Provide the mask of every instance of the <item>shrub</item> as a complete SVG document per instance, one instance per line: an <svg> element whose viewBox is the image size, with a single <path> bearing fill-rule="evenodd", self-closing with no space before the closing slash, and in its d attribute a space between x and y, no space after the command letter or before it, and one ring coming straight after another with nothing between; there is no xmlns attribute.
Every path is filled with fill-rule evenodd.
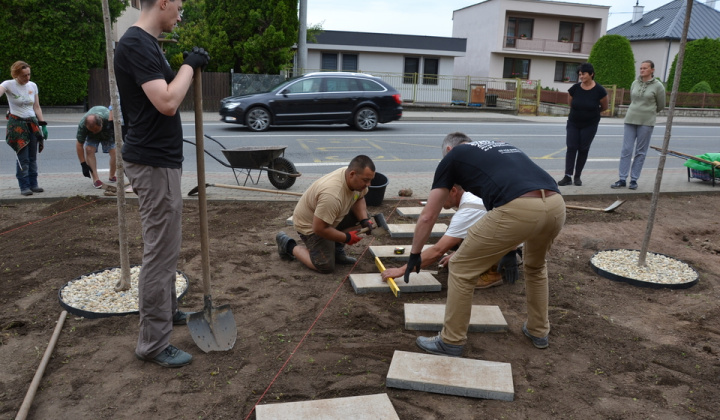
<svg viewBox="0 0 720 420"><path fill-rule="evenodd" d="M595 81L603 86L608 87L615 85L619 88L629 89L635 77L635 62L633 53L628 39L620 35L604 35L592 47L588 61L594 66L595 72Z"/></svg>
<svg viewBox="0 0 720 420"><path fill-rule="evenodd" d="M701 81L691 88L690 93L713 93L713 92L709 83L705 81Z"/></svg>
<svg viewBox="0 0 720 420"><path fill-rule="evenodd" d="M707 81L712 92L720 92L720 66L717 65L720 61L720 39L716 39L702 38L697 40L691 41L686 44L684 61L678 89L681 92L690 92L694 86L703 81ZM668 87L668 91L672 91L677 63L677 54L672 64L667 83Z"/></svg>

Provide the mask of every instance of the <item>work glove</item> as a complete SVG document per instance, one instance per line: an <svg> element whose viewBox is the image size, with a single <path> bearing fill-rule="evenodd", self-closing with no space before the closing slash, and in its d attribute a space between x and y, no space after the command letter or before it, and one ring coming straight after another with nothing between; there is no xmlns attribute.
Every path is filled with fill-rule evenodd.
<svg viewBox="0 0 720 420"><path fill-rule="evenodd" d="M40 126L44 140L47 140L48 138L47 122L43 121L38 121L38 125Z"/></svg>
<svg viewBox="0 0 720 420"><path fill-rule="evenodd" d="M404 279L405 283L409 283L409 277L411 272L414 271L417 273L419 273L421 266L422 261L420 253L411 253L408 261L406 270L404 275Z"/></svg>
<svg viewBox="0 0 720 420"><path fill-rule="evenodd" d="M345 243L349 245L352 245L358 242L362 239L358 235L358 231L352 231L348 233L346 233L346 239Z"/></svg>
<svg viewBox="0 0 720 420"><path fill-rule="evenodd" d="M360 221L360 225L364 228L368 229L366 233L367 235L371 235L372 233L372 229L374 229L374 225L371 219L367 218Z"/></svg>
<svg viewBox="0 0 720 420"><path fill-rule="evenodd" d="M210 58L208 52L203 49L204 48L193 47L190 52L187 51L183 52L183 59L184 57L183 65L187 64L193 68L193 70L200 68L204 69L208 63Z"/></svg>
<svg viewBox="0 0 720 420"><path fill-rule="evenodd" d="M81 162L81 166L83 175L88 178L92 177L91 176L92 171L93 172L90 166L85 162Z"/></svg>
<svg viewBox="0 0 720 420"><path fill-rule="evenodd" d="M501 274L504 282L511 284L515 283L519 276L517 258L517 250L512 250L502 257L498 264L498 270Z"/></svg>

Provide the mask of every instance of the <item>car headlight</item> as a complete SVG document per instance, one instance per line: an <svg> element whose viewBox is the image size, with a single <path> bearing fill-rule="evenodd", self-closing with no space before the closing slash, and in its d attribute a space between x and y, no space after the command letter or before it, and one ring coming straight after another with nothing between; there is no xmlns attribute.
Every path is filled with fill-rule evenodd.
<svg viewBox="0 0 720 420"><path fill-rule="evenodd" d="M230 102L225 105L228 110L232 110L236 108L241 105L240 102Z"/></svg>

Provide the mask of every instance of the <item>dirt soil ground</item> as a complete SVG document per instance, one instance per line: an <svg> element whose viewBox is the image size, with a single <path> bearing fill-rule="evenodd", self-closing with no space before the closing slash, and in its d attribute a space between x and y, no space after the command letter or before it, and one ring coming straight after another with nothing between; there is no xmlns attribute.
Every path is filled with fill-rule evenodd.
<svg viewBox="0 0 720 420"><path fill-rule="evenodd" d="M172 370L136 360L133 353L137 335L138 315L89 320L69 314L31 408L30 418L113 419L255 419L254 405L387 393L401 419L712 419L720 415L720 275L720 225L718 219L718 196L661 197L650 249L687 262L699 272L699 283L685 290L643 288L601 278L590 269L589 260L598 249L640 249L651 200L634 196L614 213L568 210L568 220L549 257L552 331L549 350L536 350L520 331L526 312L524 281L476 292L474 304L499 305L510 327L507 333L470 333L465 356L469 358L511 363L515 401L484 400L387 388L384 381L395 350L418 352L413 341L423 333L404 330L403 303L445 303L448 274L440 272L441 293L355 295L347 275L377 271L367 248L368 244L407 244L406 239L365 239L349 249L360 262L330 275L318 274L278 257L274 237L280 229L295 234L285 222L295 203L235 202L208 203L213 295L216 305L230 304L238 325L238 340L231 351L202 354L185 327L175 327L172 343L194 355L192 365ZM49 204L32 202L0 205L0 419L13 418L21 405L61 313L57 290L80 275L119 265L116 204L111 199L76 197ZM183 244L178 268L191 278L190 291L180 304L184 310L202 310L202 273L197 202L187 201L184 210ZM141 263L142 242L136 204L129 203L130 263ZM416 201L386 201L372 212L382 211L391 223L412 223L394 214L395 206L416 205ZM605 208L612 200L595 199L568 203Z"/></svg>

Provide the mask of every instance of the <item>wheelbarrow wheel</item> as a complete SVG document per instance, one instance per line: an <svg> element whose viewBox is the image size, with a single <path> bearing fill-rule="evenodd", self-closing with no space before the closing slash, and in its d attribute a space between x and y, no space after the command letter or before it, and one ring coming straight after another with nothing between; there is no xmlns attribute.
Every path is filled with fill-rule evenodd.
<svg viewBox="0 0 720 420"><path fill-rule="evenodd" d="M271 171L268 171L268 175L270 183L277 188L283 190L291 187L296 182L296 177L294 177ZM296 174L297 171L293 163L283 157L276 157L271 163L270 168L277 171Z"/></svg>

